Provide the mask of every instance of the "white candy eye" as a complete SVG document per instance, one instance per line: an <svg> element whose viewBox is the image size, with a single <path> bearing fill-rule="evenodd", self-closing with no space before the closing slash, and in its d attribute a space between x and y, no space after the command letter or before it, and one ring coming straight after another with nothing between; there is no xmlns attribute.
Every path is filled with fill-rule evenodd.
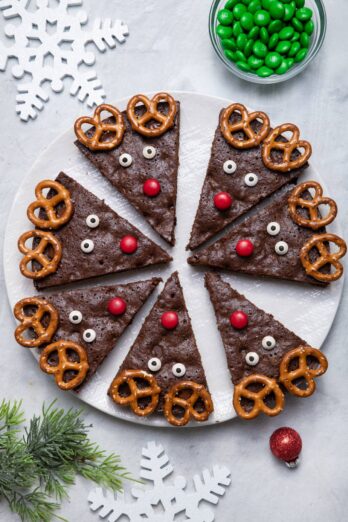
<svg viewBox="0 0 348 522"><path fill-rule="evenodd" d="M86 223L89 228L95 228L99 226L100 221L98 216L94 214L90 214L86 219Z"/></svg>
<svg viewBox="0 0 348 522"><path fill-rule="evenodd" d="M93 342L96 338L96 334L95 330L91 329L88 329L83 332L83 340L86 342Z"/></svg>
<svg viewBox="0 0 348 522"><path fill-rule="evenodd" d="M92 240L88 239L84 239L81 243L80 248L81 246L81 250L85 253L91 253L94 249L94 243Z"/></svg>
<svg viewBox="0 0 348 522"><path fill-rule="evenodd" d="M245 184L250 187L255 187L253 186L257 185L258 181L259 180L257 175L253 173L249 173L245 175L244 180Z"/></svg>
<svg viewBox="0 0 348 522"><path fill-rule="evenodd" d="M259 355L255 352L248 352L245 358L246 363L250 366L254 366L258 364L259 360Z"/></svg>
<svg viewBox="0 0 348 522"><path fill-rule="evenodd" d="M280 241L276 243L275 248L275 252L279 255L283 255L287 254L288 250L288 245L287 243L283 241Z"/></svg>
<svg viewBox="0 0 348 522"><path fill-rule="evenodd" d="M280 231L280 227L279 223L275 222L269 222L267 226L267 233L272 236L274 236L278 235Z"/></svg>
<svg viewBox="0 0 348 522"><path fill-rule="evenodd" d="M160 370L162 365L160 359L156 357L152 357L148 362L148 368L151 372L152 371L156 372Z"/></svg>
<svg viewBox="0 0 348 522"><path fill-rule="evenodd" d="M173 375L177 377L181 377L185 375L186 371L186 368L184 364L180 363L177 363L173 365L172 369Z"/></svg>
<svg viewBox="0 0 348 522"><path fill-rule="evenodd" d="M224 162L223 167L224 172L228 174L232 174L236 171L237 167L236 163L232 160L228 160Z"/></svg>
<svg viewBox="0 0 348 522"><path fill-rule="evenodd" d="M119 162L122 167L128 167L132 164L133 160L132 156L131 155L127 153L123 153L119 158Z"/></svg>
<svg viewBox="0 0 348 522"><path fill-rule="evenodd" d="M147 159L153 159L155 156L157 151L155 147L151 146L145 146L143 149L143 156Z"/></svg>
<svg viewBox="0 0 348 522"><path fill-rule="evenodd" d="M79 324L82 320L82 314L81 312L77 310L74 310L70 312L69 317L69 321L74 324Z"/></svg>
<svg viewBox="0 0 348 522"><path fill-rule="evenodd" d="M269 350L273 349L276 345L276 340L271 336L265 336L262 340L262 347L267 350Z"/></svg>

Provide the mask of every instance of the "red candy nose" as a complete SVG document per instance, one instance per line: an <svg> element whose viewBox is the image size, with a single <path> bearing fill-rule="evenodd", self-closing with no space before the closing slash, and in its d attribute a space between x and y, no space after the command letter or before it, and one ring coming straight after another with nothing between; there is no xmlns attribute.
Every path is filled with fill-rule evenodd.
<svg viewBox="0 0 348 522"><path fill-rule="evenodd" d="M130 235L126 235L121 239L120 243L120 247L123 253L130 254L134 253L137 249L138 245L138 241L135 237Z"/></svg>
<svg viewBox="0 0 348 522"><path fill-rule="evenodd" d="M107 308L109 313L116 316L122 315L126 311L127 305L126 301L119 297L115 297L108 302Z"/></svg>
<svg viewBox="0 0 348 522"><path fill-rule="evenodd" d="M149 179L144 182L143 187L143 193L149 197L154 197L158 195L161 190L161 187L159 182L155 179Z"/></svg>
<svg viewBox="0 0 348 522"><path fill-rule="evenodd" d="M226 192L218 192L214 197L214 203L215 207L219 210L228 210L231 206L233 201L231 195Z"/></svg>
<svg viewBox="0 0 348 522"><path fill-rule="evenodd" d="M163 313L161 317L161 323L163 327L169 330L175 329L178 324L178 316L176 312L172 311L168 311L168 312Z"/></svg>
<svg viewBox="0 0 348 522"><path fill-rule="evenodd" d="M239 256L243 257L247 257L251 256L254 250L254 246L252 242L250 240L246 239L242 239L237 242L236 247L236 252Z"/></svg>
<svg viewBox="0 0 348 522"><path fill-rule="evenodd" d="M241 329L245 328L248 324L248 318L247 314L240 310L235 310L230 316L230 322L232 326L236 329Z"/></svg>

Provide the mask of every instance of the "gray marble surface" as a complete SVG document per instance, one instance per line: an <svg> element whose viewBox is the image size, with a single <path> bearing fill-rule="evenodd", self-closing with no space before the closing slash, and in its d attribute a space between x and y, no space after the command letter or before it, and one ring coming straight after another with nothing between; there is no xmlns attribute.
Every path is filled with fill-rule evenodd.
<svg viewBox="0 0 348 522"><path fill-rule="evenodd" d="M272 520L279 522L342 522L347 519L348 407L346 387L348 364L344 318L348 311L348 298L345 292L340 308L324 347L330 361L330 370L319 384L317 393L306 401L288 399L286 411L277 419L259 418L251 423L235 420L220 426L181 431L152 429L126 423L106 416L86 406L86 420L93 424L92 437L110 451L118 451L130 471L137 475L141 447L148 440L160 441L170 454L177 473L191 475L204 467L219 463L228 465L232 473L232 485L216 509L216 520L220 522L257 520L261 522ZM235 99L264 110L276 121L293 121L301 127L303 135L311 140L314 150L313 159L339 206L341 223L346 224L348 191L347 170L348 157L345 128L348 115L347 76L348 51L347 40L348 4L346 0L327 0L328 32L324 46L314 63L301 75L287 83L266 87L249 84L232 77L217 60L211 47L207 30L207 22L210 2L206 0L112 0L84 0L91 19L97 16L121 17L129 24L130 36L126 44L99 56L97 66L110 99L123 97L139 91L170 89L188 90ZM86 112L84 107L67 94L51 95L51 100L37 120L27 124L20 122L14 111L15 97L15 83L8 71L0 76L1 145L0 152L0 214L1 246L8 212L18 186L38 154L54 139L69 126L77 114ZM61 407L81 406L78 400L57 390L50 379L42 378L31 355L24 350L19 350L13 339L13 321L7 301L1 267L0 348L0 398L22 398L27 416L39 412L42 402L57 398ZM282 425L292 426L300 432L304 445L300 467L292 472L273 458L268 449L268 439L273 430ZM72 522L99 520L89 512L86 497L93 485L79 479L71 492L71 499L62 506L62 514ZM0 501L0 521L17 520Z"/></svg>

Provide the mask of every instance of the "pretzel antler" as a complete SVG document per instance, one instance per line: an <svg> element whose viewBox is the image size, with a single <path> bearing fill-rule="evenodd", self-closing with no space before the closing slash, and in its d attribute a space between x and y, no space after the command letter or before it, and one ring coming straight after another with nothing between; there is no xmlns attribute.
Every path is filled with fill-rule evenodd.
<svg viewBox="0 0 348 522"><path fill-rule="evenodd" d="M59 316L57 311L52 304L48 303L45 299L37 297L32 297L28 298L25 298L16 303L14 310L14 315L20 322L15 331L15 337L18 343L23 346L29 348L42 346L40 345L50 342L56 331L58 326ZM32 315L27 315L24 311L28 308L32 308L36 311L33 311ZM33 332L37 336L33 338L28 338L25 334L28 332ZM48 322L45 326L42 321L46 317Z"/></svg>
<svg viewBox="0 0 348 522"><path fill-rule="evenodd" d="M133 130L146 137L157 137L163 134L174 125L174 121L177 110L176 102L172 96L168 93L160 92L155 95L151 100L146 96L141 94L133 96L129 101L127 107L127 117L131 124ZM135 109L138 103L142 103L145 107L146 111L141 116L137 116ZM165 101L168 105L168 113L164 114L158 110L158 104ZM148 126L146 125L153 120L160 125L152 126Z"/></svg>
<svg viewBox="0 0 348 522"><path fill-rule="evenodd" d="M154 376L142 370L123 370L113 381L110 387L109 394L114 402L122 406L129 405L134 413L139 416L146 416L150 414L156 409L159 399L159 395L161 391ZM144 407L139 403L139 399L150 399L150 403ZM126 387L129 393L127 395L123 395L120 390L121 387ZM140 382L144 381L149 385L145 387L141 387Z"/></svg>
<svg viewBox="0 0 348 522"><path fill-rule="evenodd" d="M235 148L242 149L248 149L258 146L266 137L270 129L270 122L268 117L264 112L256 111L258 112L249 113L245 106L238 103L232 104L223 111L220 121L220 129L226 141ZM251 127L251 123L257 120L262 120L262 125L259 131L255 132ZM233 123L230 121L231 117L234 113L238 113L242 116L239 121ZM237 139L234 134L239 131L243 131L245 138L243 139Z"/></svg>
<svg viewBox="0 0 348 522"><path fill-rule="evenodd" d="M342 276L344 269L339 260L341 258L346 254L347 248L345 241L338 236L328 233L322 233L324 234L313 235L305 244L302 248L300 254L300 260L307 274L321 282L329 283L338 279ZM332 265L336 271L325 274L319 270L326 265ZM331 253L326 244L331 242L335 244L340 248L337 252ZM318 251L319 255L315 261L311 261L311 251L314 249Z"/></svg>
<svg viewBox="0 0 348 522"><path fill-rule="evenodd" d="M20 272L26 277L33 279L37 279L45 277L50 274L56 272L58 266L62 256L62 249L61 244L59 241L51 232L39 230L33 230L25 232L21 235L18 241L18 248L24 255L20 263ZM40 240L36 246L32 248L27 247L26 244L27 240L32 238L39 238ZM42 268L36 271L29 269L27 265L32 261L36 261ZM49 258L46 251L49 246L53 249L53 257Z"/></svg>
<svg viewBox="0 0 348 522"><path fill-rule="evenodd" d="M325 226L333 222L337 214L337 206L334 200L327 197L323 197L323 190L320 184L314 181L307 181L295 187L288 200L289 213L293 221L299 225L315 230ZM324 217L320 216L319 205L329 205L329 213ZM304 199L302 196L304 192L310 189L314 189L315 193L312 199ZM298 207L307 209L309 214L309 219L301 215L297 212Z"/></svg>
<svg viewBox="0 0 348 522"><path fill-rule="evenodd" d="M175 426L183 426L187 424L191 418L191 417L200 422L206 421L213 410L213 405L210 394L204 385L196 383L192 381L183 381L174 385L165 396L164 414L169 423ZM185 413L181 417L176 416L174 412L176 406ZM197 410L198 401L203 404L205 408L201 412ZM188 398L185 397L188 392L190 394ZM184 394L185 398L180 395Z"/></svg>
<svg viewBox="0 0 348 522"><path fill-rule="evenodd" d="M296 125L290 123L286 123L277 127L271 131L264 141L262 147L262 159L265 166L271 170L283 172L288 172L294 169L299 168L307 162L312 153L312 148L309 142L299 139L300 135L300 131ZM274 161L272 157L272 150L278 150L282 152L283 156L283 160L279 163ZM291 132L292 134L290 140L284 141L276 141L284 132ZM303 148L304 152L295 159L291 161L291 157L294 151L299 148Z"/></svg>
<svg viewBox="0 0 348 522"><path fill-rule="evenodd" d="M63 185L56 181L52 180L43 180L35 187L35 194L37 199L28 206L27 213L29 219L36 227L43 229L57 229L66 223L70 220L73 212L73 207L69 191ZM53 189L56 193L53 197L49 199L43 195L43 190L47 189ZM41 218L34 213L38 209L44 209L47 218ZM58 215L56 208L61 203L65 204L62 212Z"/></svg>
<svg viewBox="0 0 348 522"><path fill-rule="evenodd" d="M233 405L238 415L245 419L249 420L255 418L262 412L269 416L274 416L279 414L283 410L284 404L284 395L275 379L259 374L253 374L244 378L240 383L235 386L234 391ZM247 409L243 407L241 400L244 398L253 402L252 409L248 411ZM265 401L266 397L271 395L275 395L275 403L274 407L268 406ZM263 386L259 391L252 391L247 388L254 384Z"/></svg>
<svg viewBox="0 0 348 522"><path fill-rule="evenodd" d="M118 146L122 141L125 130L125 125L122 113L114 106L107 104L100 104L95 110L93 117L84 116L77 119L74 125L74 128L78 141L88 148L93 151L106 151L111 150ZM104 110L108 112L114 117L115 122L106 122L101 120L101 114ZM85 124L89 124L94 127L94 131L93 135L89 130L86 134L81 127ZM105 140L105 134L109 139Z"/></svg>

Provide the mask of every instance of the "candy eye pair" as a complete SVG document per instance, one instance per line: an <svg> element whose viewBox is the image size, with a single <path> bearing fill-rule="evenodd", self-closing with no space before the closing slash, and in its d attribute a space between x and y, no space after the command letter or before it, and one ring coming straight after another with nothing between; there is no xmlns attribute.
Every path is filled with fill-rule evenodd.
<svg viewBox="0 0 348 522"><path fill-rule="evenodd" d="M133 157L128 153L124 153L120 155L119 160L119 164L123 167L129 167L133 162ZM148 145L144 147L142 152L145 159L153 159L155 156L157 152L156 148Z"/></svg>
<svg viewBox="0 0 348 522"><path fill-rule="evenodd" d="M81 323L83 317L81 312L78 310L74 310L70 312L69 317L69 321L73 324L77 324ZM85 329L82 335L84 341L87 342L93 342L96 338L96 334L95 330L91 329Z"/></svg>
<svg viewBox="0 0 348 522"><path fill-rule="evenodd" d="M160 370L162 366L161 360L159 358L155 357L151 358L148 362L148 367L150 371L156 372ZM180 363L175 363L172 367L172 371L173 375L177 377L181 377L185 375L186 371L186 368L184 364Z"/></svg>
<svg viewBox="0 0 348 522"><path fill-rule="evenodd" d="M269 222L267 226L267 233L271 236L277 236L280 232L280 224L277 222ZM278 255L285 255L288 251L288 244L284 241L278 241L274 247L275 251Z"/></svg>
<svg viewBox="0 0 348 522"><path fill-rule="evenodd" d="M259 355L255 352L248 352L245 358L246 363L250 366L256 366L259 362L260 359ZM276 345L276 340L271 336L265 336L262 340L262 347L266 350L272 350Z"/></svg>
<svg viewBox="0 0 348 522"><path fill-rule="evenodd" d="M223 169L226 174L232 174L236 171L237 167L237 164L232 160L226 160L223 165ZM258 182L258 177L256 174L252 173L247 173L244 178L244 182L247 186L251 187L255 186Z"/></svg>

